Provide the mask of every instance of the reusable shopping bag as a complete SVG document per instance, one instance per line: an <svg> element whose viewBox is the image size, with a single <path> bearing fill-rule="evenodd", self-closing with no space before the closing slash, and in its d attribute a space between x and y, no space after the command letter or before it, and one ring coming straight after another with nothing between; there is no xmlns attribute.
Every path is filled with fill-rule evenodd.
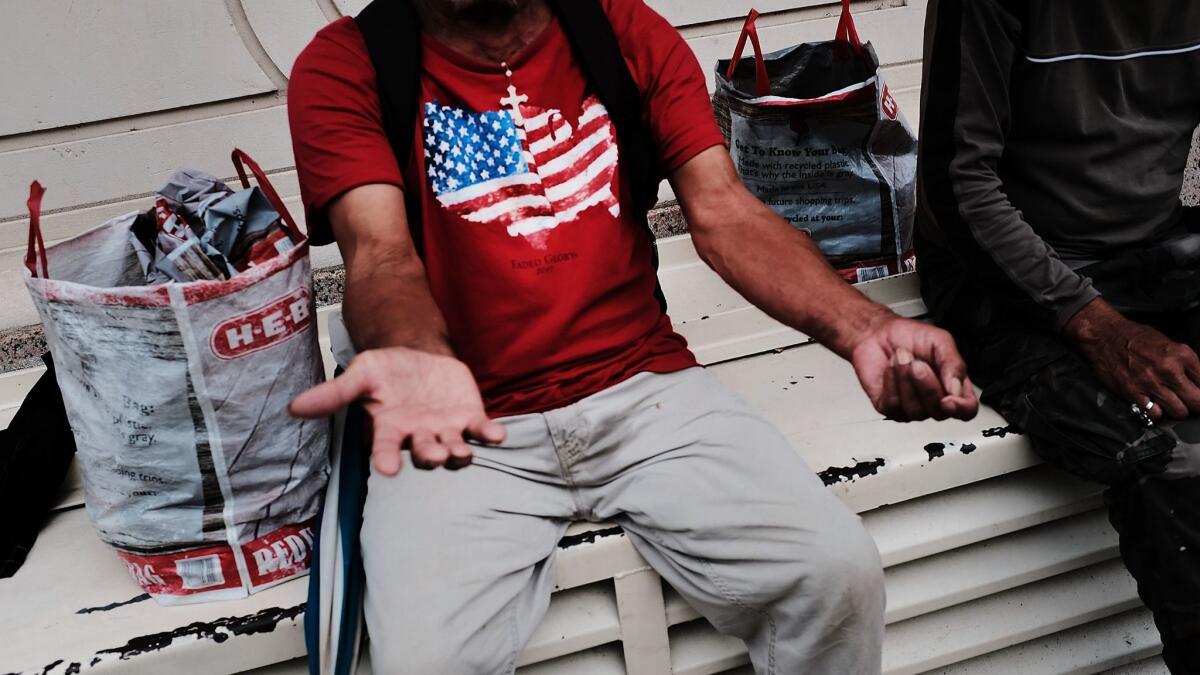
<svg viewBox="0 0 1200 675"><path fill-rule="evenodd" d="M915 202L916 140L881 75L878 59L871 45L860 41L847 0L843 0L841 17L834 41L801 44L763 55L756 28L757 11L751 10L731 59L717 62L714 108L738 172L749 189L783 218L811 235L828 259L850 281L859 282L914 269L911 246ZM754 56L742 58L747 38L753 47Z"/></svg>
<svg viewBox="0 0 1200 675"><path fill-rule="evenodd" d="M329 421L291 419L286 410L289 400L325 378L319 354L307 241L257 164L238 149L232 157L243 186L250 187L243 165L249 165L262 192L276 211L290 241L229 278L147 285L147 268L133 244L135 223L147 215L135 212L112 220L84 234L46 248L40 230L41 185L33 183L29 202L30 228L25 280L42 320L77 449L87 511L99 537L116 549L136 582L163 605L242 597L307 572L321 498L328 476Z"/></svg>

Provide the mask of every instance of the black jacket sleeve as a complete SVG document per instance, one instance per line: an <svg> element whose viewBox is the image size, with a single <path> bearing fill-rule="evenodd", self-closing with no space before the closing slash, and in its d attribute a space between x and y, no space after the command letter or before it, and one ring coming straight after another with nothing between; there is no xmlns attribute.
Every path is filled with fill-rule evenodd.
<svg viewBox="0 0 1200 675"><path fill-rule="evenodd" d="M929 0L927 18L920 142L919 201L925 234L950 250L965 272L986 288L1000 290L1019 301L1039 323L1058 329L1098 294L1089 280L1075 273L1031 226L1008 198L998 171L1011 121L1009 90L1012 72L1021 55L1021 18L1013 3L1002 0Z"/></svg>

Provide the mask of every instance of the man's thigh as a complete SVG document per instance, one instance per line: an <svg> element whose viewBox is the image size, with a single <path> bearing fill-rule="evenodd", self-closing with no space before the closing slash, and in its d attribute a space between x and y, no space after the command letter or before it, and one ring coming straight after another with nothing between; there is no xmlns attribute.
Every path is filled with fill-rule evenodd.
<svg viewBox="0 0 1200 675"><path fill-rule="evenodd" d="M707 372L695 370L652 398L655 403L631 409L614 435L624 435L624 442L611 459L629 467L594 492L596 515L622 523L640 549L669 582L721 629L747 638L757 621L787 622L787 612L808 611L831 629L851 615L856 626L882 627L883 597L879 555L859 519L825 487L783 435ZM873 645L878 635L858 636L864 645ZM789 604L798 595L807 595L809 599Z"/></svg>
<svg viewBox="0 0 1200 675"><path fill-rule="evenodd" d="M371 474L361 536L366 579L365 612L376 671L393 673L510 673L517 655L542 618L551 595L553 554L575 508L568 493L541 470L551 468L545 461L544 428L535 416L524 416L520 425L509 425L510 439L503 448L477 448L477 463L456 472L415 470L407 452L402 472L394 477Z"/></svg>
<svg viewBox="0 0 1200 675"><path fill-rule="evenodd" d="M1048 462L1086 479L1115 486L1164 472L1179 441L1167 423L1146 427L1131 411L1131 404L1106 388L1099 380L1090 365L1079 355L1069 354L1046 366L1022 384L994 398L994 405L1007 420L1029 435L1036 452Z"/></svg>

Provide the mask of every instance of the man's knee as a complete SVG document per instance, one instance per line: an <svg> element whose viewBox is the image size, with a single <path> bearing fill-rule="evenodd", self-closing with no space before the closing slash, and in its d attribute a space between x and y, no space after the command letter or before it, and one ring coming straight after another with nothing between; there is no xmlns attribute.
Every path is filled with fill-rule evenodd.
<svg viewBox="0 0 1200 675"><path fill-rule="evenodd" d="M854 518L854 525L834 534L810 564L811 569L808 574L808 582L819 592L824 592L833 602L847 602L859 607L873 607L878 603L881 607L884 590L884 579L881 559L875 543L858 520Z"/></svg>
<svg viewBox="0 0 1200 675"><path fill-rule="evenodd" d="M882 606L884 581L880 556L874 542L856 517L846 514L845 525L827 533L822 539L814 542L807 535L802 545L799 541L789 556L790 560L782 561L771 578L766 580L760 589L766 604L788 600L796 596L802 596L804 601L826 606L842 606L848 613L873 612Z"/></svg>

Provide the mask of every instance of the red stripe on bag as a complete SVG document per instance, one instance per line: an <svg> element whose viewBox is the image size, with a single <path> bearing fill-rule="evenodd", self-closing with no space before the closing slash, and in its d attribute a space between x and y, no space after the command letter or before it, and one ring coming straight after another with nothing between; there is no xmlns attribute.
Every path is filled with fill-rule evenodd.
<svg viewBox="0 0 1200 675"><path fill-rule="evenodd" d="M284 527L243 545L242 548L253 587L258 587L293 576L300 571L308 568L315 546L315 533L316 519L303 524Z"/></svg>
<svg viewBox="0 0 1200 675"><path fill-rule="evenodd" d="M736 67L741 61L747 38L751 41L755 57L756 75L755 85L757 97L770 96L770 83L756 28L756 20L760 14L755 9L751 9L746 19L727 72L726 79L732 81Z"/></svg>
<svg viewBox="0 0 1200 675"><path fill-rule="evenodd" d="M294 576L308 568L315 542L316 518L303 523L285 526L240 546L249 572L249 584L244 583L238 570L233 548L226 544L198 549L154 555L146 555L117 550L135 582L146 592L157 595L184 596L245 586L256 588Z"/></svg>
<svg viewBox="0 0 1200 675"><path fill-rule="evenodd" d="M850 7L850 0L842 0L842 8L836 35L835 39L839 41L846 42L853 46L857 50L861 50L863 46L856 29Z"/></svg>
<svg viewBox="0 0 1200 675"><path fill-rule="evenodd" d="M40 225L41 205L46 189L36 180L31 183L27 206L30 218L28 243L25 264L33 277L49 278L46 252ZM37 266L40 261L40 274Z"/></svg>
<svg viewBox="0 0 1200 675"><path fill-rule="evenodd" d="M303 241L307 239L306 235L296 224L285 204L276 191L259 164L241 149L235 148L232 152L231 158L233 162L239 178L244 188L251 187L245 169L248 166L263 193L275 208L285 225L293 236L299 241Z"/></svg>
<svg viewBox="0 0 1200 675"><path fill-rule="evenodd" d="M763 108L787 108L792 107L805 108L809 107L818 108L823 105L836 104L851 104L861 99L870 100L876 96L876 86L873 84L868 86L843 93L810 99L790 99L763 101L755 102L755 106Z"/></svg>
<svg viewBox="0 0 1200 675"><path fill-rule="evenodd" d="M130 574L138 585L146 592L158 595L186 595L240 587L242 583L232 548L226 545L180 552L156 555L140 555L118 550L118 555L123 559Z"/></svg>

